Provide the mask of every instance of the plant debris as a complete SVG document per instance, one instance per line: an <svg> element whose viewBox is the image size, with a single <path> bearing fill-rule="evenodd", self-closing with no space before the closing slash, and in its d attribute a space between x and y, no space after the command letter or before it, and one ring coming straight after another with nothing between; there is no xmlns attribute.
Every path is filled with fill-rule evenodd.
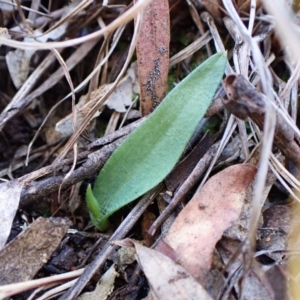
<svg viewBox="0 0 300 300"><path fill-rule="evenodd" d="M129 300L149 298L160 299L259 299L268 300L299 299L299 239L300 164L299 97L300 58L299 53L299 1L165 0L117 1L113 0L15 1L0 2L0 132L0 209L1 213L0 248L1 274L0 299L48 299L73 300L86 293L92 297ZM190 89L178 98L169 98L170 106L151 126L147 135L158 137L160 123L177 123L177 135L161 137L170 140L166 147L158 146L159 151L144 137L131 148L132 162L127 161L125 153L119 157L109 183L117 179L111 195L124 185L120 198L135 192L135 186L148 184L145 174L153 176L155 182L138 194L140 198L125 205L109 217L110 225L106 232L99 232L91 223L85 197L88 185L94 187L96 176L114 153L135 130L139 131L164 105L164 98L172 95L183 80L207 59L226 51L227 57L224 80L213 93L211 83L204 83L214 97L193 134L185 129L208 95L199 89L204 80L194 82L192 95ZM176 140L184 145L176 155L177 163L172 170L166 170L164 163L175 154L169 145ZM146 168L141 154L145 144L154 154ZM133 164L141 168L139 174L130 174ZM134 177L131 187L125 187L129 175ZM180 101L182 106L178 114L171 114ZM195 107L188 106L192 97ZM104 288L100 282L109 282ZM100 289L105 294L97 295Z"/></svg>

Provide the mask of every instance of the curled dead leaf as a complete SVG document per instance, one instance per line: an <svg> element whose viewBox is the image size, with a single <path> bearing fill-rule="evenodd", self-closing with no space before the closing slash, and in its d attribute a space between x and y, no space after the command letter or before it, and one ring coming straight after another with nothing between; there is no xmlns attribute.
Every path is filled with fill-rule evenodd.
<svg viewBox="0 0 300 300"><path fill-rule="evenodd" d="M222 17L222 13L221 8L223 8L223 5L221 0L210 0L212 1L202 0L203 4L209 13L215 18L220 18Z"/></svg>
<svg viewBox="0 0 300 300"><path fill-rule="evenodd" d="M158 251L151 249L133 241L137 254L138 260L149 282L153 299L166 300L172 299L175 300L189 300L193 299L212 300L206 291L186 270L169 258Z"/></svg>
<svg viewBox="0 0 300 300"><path fill-rule="evenodd" d="M144 116L150 113L163 99L166 94L168 85L167 84L169 65L169 53L170 33L169 4L167 0L153 0L146 8L143 14L143 19L136 47L137 53L138 68L140 88L141 108L142 115Z"/></svg>
<svg viewBox="0 0 300 300"><path fill-rule="evenodd" d="M216 244L221 237L224 231L234 223L238 218L240 214L245 194L248 187L256 174L256 167L249 164L231 166L212 177L199 192L195 194L193 198L181 212L174 222L164 240L158 244L157 249L167 255L170 251L165 252L166 247L163 243L168 244L173 251L171 251L173 259L176 255L176 261L181 265L200 282L203 282L206 273L210 268L213 252Z"/></svg>

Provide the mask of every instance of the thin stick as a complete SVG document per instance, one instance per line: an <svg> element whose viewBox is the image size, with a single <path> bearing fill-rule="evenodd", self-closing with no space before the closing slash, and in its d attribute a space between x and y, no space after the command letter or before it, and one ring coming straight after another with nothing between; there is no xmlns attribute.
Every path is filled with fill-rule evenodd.
<svg viewBox="0 0 300 300"><path fill-rule="evenodd" d="M71 300L76 299L79 294L92 277L104 264L109 256L115 248L116 246L109 243L113 241L123 239L135 224L136 222L158 194L163 186L159 185L153 189L143 196L142 198L127 216L111 237L102 250L96 257L94 261L87 267L77 282L72 288L59 298L59 300Z"/></svg>

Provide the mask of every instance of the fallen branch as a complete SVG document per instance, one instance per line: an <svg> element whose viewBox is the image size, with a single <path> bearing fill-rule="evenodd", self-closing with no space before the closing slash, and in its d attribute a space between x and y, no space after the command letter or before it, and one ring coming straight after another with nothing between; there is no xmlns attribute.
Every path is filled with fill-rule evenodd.
<svg viewBox="0 0 300 300"><path fill-rule="evenodd" d="M235 74L231 74L225 78L223 84L228 97L228 99L223 99L223 103L227 110L238 118L244 120L250 118L262 131L263 129L265 112L265 105L266 97L260 92L254 88L248 80L241 75ZM274 138L274 143L287 158L297 165L300 165L300 148L295 139L294 131L291 127L281 115L277 113L276 128Z"/></svg>
<svg viewBox="0 0 300 300"><path fill-rule="evenodd" d="M51 194L52 193L57 191L64 180L64 185L63 188L66 188L84 179L92 176L98 172L103 166L110 156L115 150L124 140L126 136L110 144L103 147L99 150L95 152L88 155L87 160L66 179L64 179L66 175L54 176L37 182L33 182L28 185L22 190L20 206L22 207L30 204L34 201L42 198Z"/></svg>

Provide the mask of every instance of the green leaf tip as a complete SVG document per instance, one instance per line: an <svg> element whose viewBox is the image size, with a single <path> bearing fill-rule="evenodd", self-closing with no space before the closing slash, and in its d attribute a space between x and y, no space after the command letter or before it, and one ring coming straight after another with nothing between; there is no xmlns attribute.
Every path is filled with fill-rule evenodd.
<svg viewBox="0 0 300 300"><path fill-rule="evenodd" d="M90 216L90 218L94 226L98 228L99 230L104 231L108 228L109 225L107 217L101 215L101 211L97 200L94 195L91 188L91 184L90 186L89 184L86 193L86 198L87 206L89 210Z"/></svg>
<svg viewBox="0 0 300 300"><path fill-rule="evenodd" d="M132 132L110 157L97 177L93 190L89 186L86 193L87 203L93 224L102 231L107 225L109 216L122 207L141 196L159 183L168 175L180 158L196 127L203 117L210 104L223 76L227 60L226 53L218 53L212 56L199 66L177 85L165 98L162 102L141 126Z"/></svg>

